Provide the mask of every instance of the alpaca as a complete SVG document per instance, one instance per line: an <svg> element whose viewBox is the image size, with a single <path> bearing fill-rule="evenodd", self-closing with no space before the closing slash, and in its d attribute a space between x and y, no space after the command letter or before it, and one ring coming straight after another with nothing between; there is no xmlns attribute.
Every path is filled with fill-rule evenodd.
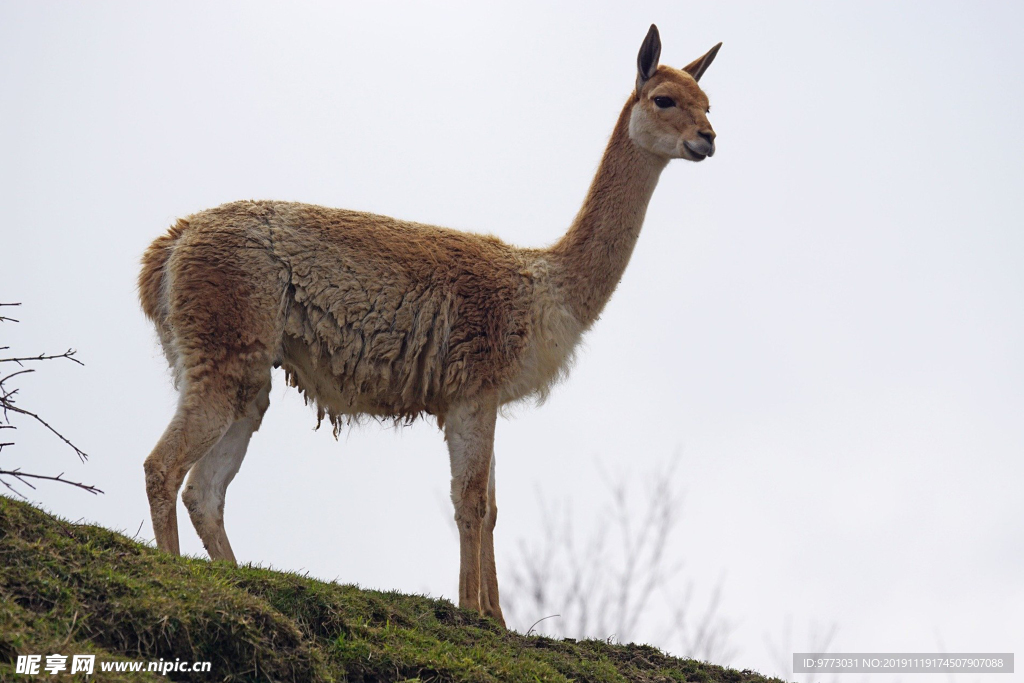
<svg viewBox="0 0 1024 683"><path fill-rule="evenodd" d="M180 394L176 412L145 464L146 489L158 548L179 554L175 498L187 474L182 499L211 559L235 561L223 524L225 494L267 409L272 368L283 367L286 378L337 429L360 415L408 422L427 414L435 417L450 450L451 492L460 538L459 605L502 622L493 547L496 513L493 441L497 412L504 404L543 395L566 373L581 336L592 326L624 273L661 171L672 157L700 161L715 153L715 134L707 119L708 99L697 83L718 52L721 42L682 70L658 65L661 43L653 24L640 49L635 89L622 109L586 199L566 234L548 249L517 248L491 237L353 211L279 201L239 201L182 218L146 250L138 283L142 308L156 328Z"/></svg>

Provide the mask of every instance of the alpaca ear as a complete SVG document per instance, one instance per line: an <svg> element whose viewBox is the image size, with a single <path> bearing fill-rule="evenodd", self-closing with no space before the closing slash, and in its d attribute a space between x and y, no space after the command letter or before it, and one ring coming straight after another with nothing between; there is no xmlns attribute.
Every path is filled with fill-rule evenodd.
<svg viewBox="0 0 1024 683"><path fill-rule="evenodd" d="M723 43L719 42L704 55L688 65L683 69L693 77L695 81L699 81L701 77L716 56Z"/></svg>
<svg viewBox="0 0 1024 683"><path fill-rule="evenodd" d="M661 49L660 35L656 25L652 24L639 51L637 61L638 71L636 85L636 92L638 96L645 82L651 78L657 70Z"/></svg>

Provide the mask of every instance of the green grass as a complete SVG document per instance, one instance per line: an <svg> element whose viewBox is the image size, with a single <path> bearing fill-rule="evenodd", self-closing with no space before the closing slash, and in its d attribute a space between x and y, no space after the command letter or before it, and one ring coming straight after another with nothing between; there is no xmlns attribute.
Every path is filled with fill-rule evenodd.
<svg viewBox="0 0 1024 683"><path fill-rule="evenodd" d="M47 677L18 677L14 673L17 654L94 654L100 660L183 660L212 662L212 673L159 675L142 673L100 674L93 680L114 681L191 680L212 681L362 681L555 682L670 681L737 682L779 680L667 656L653 647L523 636L442 600L322 582L295 574L171 556L100 527L71 524L24 503L0 496L0 680L42 680ZM73 680L65 673L57 680Z"/></svg>

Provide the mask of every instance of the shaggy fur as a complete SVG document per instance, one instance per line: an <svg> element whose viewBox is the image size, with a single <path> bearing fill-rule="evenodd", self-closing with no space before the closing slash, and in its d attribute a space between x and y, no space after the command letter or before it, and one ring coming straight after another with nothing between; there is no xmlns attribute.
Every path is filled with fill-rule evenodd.
<svg viewBox="0 0 1024 683"><path fill-rule="evenodd" d="M241 200L181 219L144 254L139 288L143 311L154 322L181 394L177 413L146 463L147 488L158 547L178 553L174 497L191 469L183 497L199 535L214 559L235 559L223 528L224 494L269 403L271 368L283 366L288 380L338 429L345 421L364 415L410 421L429 413L444 427L452 462L452 496L461 537L460 604L502 620L492 551L495 519L493 437L497 409L506 403L544 394L567 370L581 335L594 323L623 273L638 236L647 205L664 165L674 156L698 160L713 153L713 133L706 119L707 99L696 83L718 47L682 71L656 65L661 43L653 26L640 55L638 87L622 110L587 198L567 234L550 249L521 249L494 238L365 213L289 202ZM654 97L672 97L672 108L657 107Z"/></svg>

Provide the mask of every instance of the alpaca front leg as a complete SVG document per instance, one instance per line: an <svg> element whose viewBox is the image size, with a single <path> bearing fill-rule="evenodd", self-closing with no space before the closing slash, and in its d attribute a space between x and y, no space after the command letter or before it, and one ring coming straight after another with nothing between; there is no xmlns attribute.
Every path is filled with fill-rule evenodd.
<svg viewBox="0 0 1024 683"><path fill-rule="evenodd" d="M484 520L482 530L481 567L482 574L481 581L481 606L484 614L494 619L504 627L505 623L499 602L499 597L493 539L493 533L496 523L497 513L495 483L495 457L492 451L489 471L488 498L487 513Z"/></svg>
<svg viewBox="0 0 1024 683"><path fill-rule="evenodd" d="M497 408L496 396L485 396L456 406L446 415L445 434L449 450L452 475L451 494L460 537L459 607L480 612L482 607L481 596L481 551L484 523L488 508L488 492Z"/></svg>

